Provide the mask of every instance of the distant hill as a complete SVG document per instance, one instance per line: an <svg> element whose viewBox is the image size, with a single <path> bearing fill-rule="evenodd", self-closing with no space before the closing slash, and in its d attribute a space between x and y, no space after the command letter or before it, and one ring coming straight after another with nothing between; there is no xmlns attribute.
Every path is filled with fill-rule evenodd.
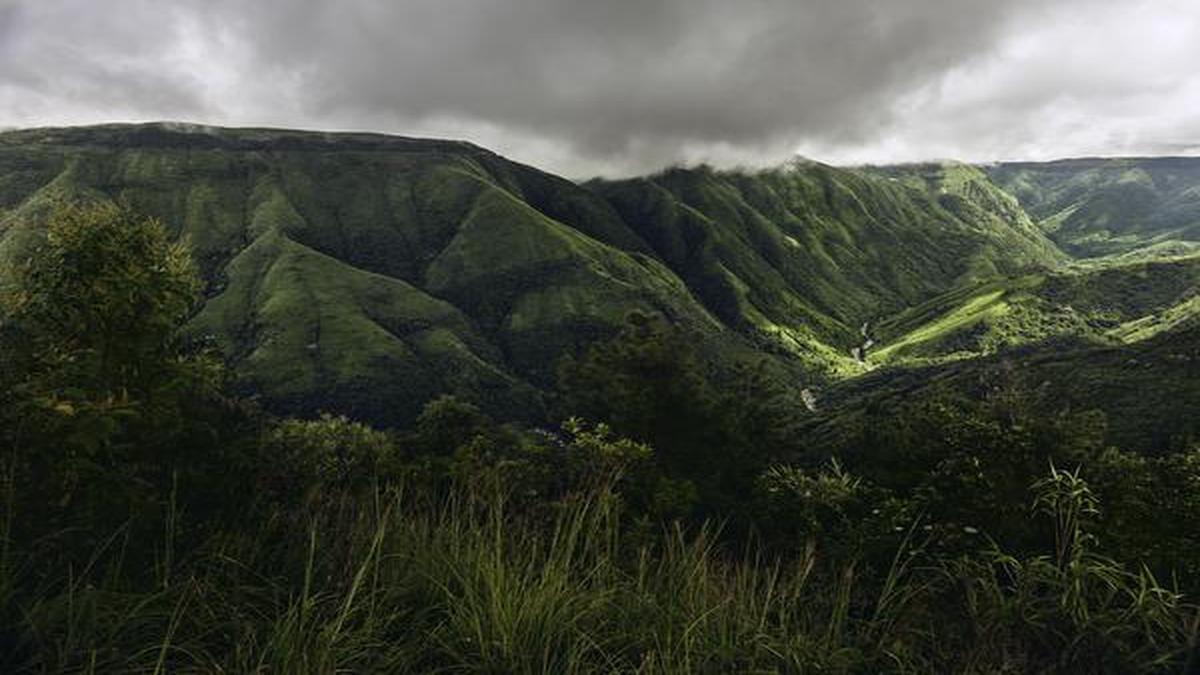
<svg viewBox="0 0 1200 675"><path fill-rule="evenodd" d="M995 183L1015 196L1044 231L1067 252L1080 258L1137 252L1159 252L1178 253L1200 249L1200 158L1163 157L1159 158L1076 159L1047 162L1018 162L989 165L984 169Z"/></svg>
<svg viewBox="0 0 1200 675"><path fill-rule="evenodd" d="M1073 266L1067 269L997 280L949 293L895 315L880 324L874 333L879 346L869 354L875 363L980 356L1054 338L1071 337L1099 344L1127 343L1145 339L1200 314L1200 254L1184 257L1112 262L1101 265Z"/></svg>
<svg viewBox="0 0 1200 675"><path fill-rule="evenodd" d="M705 168L672 170L645 178L587 185L611 202L626 223L653 247L655 254L684 279L708 309L727 323L776 336L783 343L828 345L842 355L862 341L862 326L944 292L1007 274L1056 266L1064 257L1029 221L1017 205L976 171L982 190L949 195L863 171L806 162L758 172L722 172Z"/></svg>
<svg viewBox="0 0 1200 675"><path fill-rule="evenodd" d="M1200 378L1200 314L1194 314L1144 340L1125 344L1099 345L1071 338L1053 339L988 356L917 367L881 368L861 377L843 381L822 392L823 410L805 419L801 433L812 453L853 454L855 434L879 421L901 415L904 406L953 392L985 399L996 386L1015 381L1030 395L1030 403L1049 416L1064 411L1102 410L1106 418L1105 441L1123 449L1151 454L1184 448L1200 436Z"/></svg>

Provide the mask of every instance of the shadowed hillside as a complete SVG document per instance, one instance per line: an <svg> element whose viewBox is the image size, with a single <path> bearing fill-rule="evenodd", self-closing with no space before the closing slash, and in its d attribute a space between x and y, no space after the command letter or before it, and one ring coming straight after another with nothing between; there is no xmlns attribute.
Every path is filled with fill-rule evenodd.
<svg viewBox="0 0 1200 675"><path fill-rule="evenodd" d="M915 368L888 368L838 384L825 392L826 410L809 421L803 433L813 447L836 453L853 452L858 432L887 420L903 420L905 407L918 402L933 402L946 395L965 395L978 400L1009 392L1042 415L1052 416L1067 411L1103 411L1105 420L1091 431L1102 433L1104 441L1126 450L1155 454L1182 447L1200 434L1200 420L1194 413L1200 403L1200 313L1193 311L1171 326L1143 340L1127 344L1096 345L1072 336L1051 339L991 356Z"/></svg>
<svg viewBox="0 0 1200 675"><path fill-rule="evenodd" d="M37 241L48 206L57 200L112 200L162 220L175 235L189 241L206 287L206 303L187 329L195 339L213 339L229 359L244 391L258 392L277 409L302 412L328 408L385 424L410 419L426 400L451 391L506 416L537 419L558 357L615 332L630 311L658 313L696 336L712 362L725 362L766 352L777 365L817 380L862 369L850 356L863 324L966 284L1058 261L1053 246L986 191L948 198L864 172L804 164L752 174L677 169L644 180L577 185L468 144L387 136L152 124L28 130L0 134L0 258L11 266Z"/></svg>
<svg viewBox="0 0 1200 675"><path fill-rule="evenodd" d="M358 134L331 134L150 125L17 132L0 136L0 252L11 264L37 235L48 204L57 199L111 199L158 218L190 242L207 286L207 303L188 329L196 336L211 336L231 360L242 384L287 411L327 407L377 421L410 419L424 402L449 390L512 416L538 416L537 385L550 381L555 358L615 329L630 310L657 312L705 336L722 330L602 200L566 181L510 162L469 144Z"/></svg>

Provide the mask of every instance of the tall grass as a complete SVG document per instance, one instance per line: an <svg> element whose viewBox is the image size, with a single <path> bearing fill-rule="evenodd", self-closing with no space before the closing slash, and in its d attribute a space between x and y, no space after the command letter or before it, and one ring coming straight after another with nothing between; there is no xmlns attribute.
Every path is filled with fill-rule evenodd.
<svg viewBox="0 0 1200 675"><path fill-rule="evenodd" d="M276 673L393 672L486 673L1005 672L1110 670L1179 671L1196 645L1197 612L1143 572L1131 572L1090 552L1084 525L1089 505L1086 489L1058 475L1043 488L1042 508L1064 528L1057 552L1025 561L997 555L956 561L935 561L907 542L885 574L867 574L853 561L823 561L817 545L787 557L771 557L754 546L735 548L723 541L715 527L665 526L657 535L632 537L622 527L619 497L605 489L571 497L548 509L528 509L497 496L458 491L436 503L392 490L363 497L333 496L309 513L299 528L294 518L269 517L189 549L170 518L153 570L129 569L127 529L115 532L83 566L47 567L37 553L6 550L0 565L0 668L3 672Z"/></svg>

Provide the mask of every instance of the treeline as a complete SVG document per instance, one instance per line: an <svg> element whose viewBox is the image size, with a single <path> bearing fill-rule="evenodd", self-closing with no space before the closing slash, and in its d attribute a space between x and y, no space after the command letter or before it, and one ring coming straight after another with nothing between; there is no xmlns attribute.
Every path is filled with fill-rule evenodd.
<svg viewBox="0 0 1200 675"><path fill-rule="evenodd" d="M171 243L160 224L111 205L62 206L49 220L46 241L3 289L0 319L0 535L0 670L7 672L814 672L1180 672L1199 668L1200 448L1150 458L1104 446L1102 414L1064 411L1001 371L984 397L929 394L864 420L832 445L799 432L795 388L754 366L727 368L715 376L680 332L654 316L632 315L622 333L561 361L554 417L542 429L505 423L454 397L431 401L410 429L381 431L333 414L307 420L275 417L232 395L219 355L180 338L179 328L195 308L200 287L185 246Z"/></svg>

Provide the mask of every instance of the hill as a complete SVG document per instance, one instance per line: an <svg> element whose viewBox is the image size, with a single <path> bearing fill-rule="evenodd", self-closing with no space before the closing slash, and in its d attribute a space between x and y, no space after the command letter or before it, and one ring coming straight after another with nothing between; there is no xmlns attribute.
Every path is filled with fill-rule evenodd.
<svg viewBox="0 0 1200 675"><path fill-rule="evenodd" d="M331 134L156 125L90 127L0 134L0 256L11 265L39 234L39 224L53 199L112 199L159 218L190 244L207 286L205 306L188 328L195 337L211 337L229 358L244 390L260 393L272 406L288 412L327 408L383 423L410 419L426 400L450 391L514 417L537 417L540 404L538 389L552 378L554 358L616 328L630 310L657 312L709 338L722 330L671 272L656 261L605 203L572 183L514 163L469 144L360 134Z"/></svg>
<svg viewBox="0 0 1200 675"><path fill-rule="evenodd" d="M1200 313L1193 312L1150 337L1136 342L1099 345L1070 337L1051 339L987 356L919 366L885 368L836 384L822 393L822 412L805 419L802 435L813 453L853 454L856 435L880 420L902 418L906 406L961 394L982 401L1002 390L1013 390L1048 419L1063 412L1098 410L1105 414L1104 440L1123 449L1152 454L1183 449L1200 435L1200 422L1194 413L1200 403Z"/></svg>
<svg viewBox="0 0 1200 675"><path fill-rule="evenodd" d="M784 345L825 345L841 359L829 361L834 372L854 372L843 356L862 342L864 325L950 290L1021 270L1052 268L1062 257L1012 202L978 173L981 191L944 196L864 170L842 169L811 162L798 162L778 169L752 172L676 169L638 180L589 183L591 188L611 202L620 215L689 286L710 311L730 325L757 330Z"/></svg>
<svg viewBox="0 0 1200 675"><path fill-rule="evenodd" d="M1074 265L1065 269L998 280L954 291L900 313L880 323L873 334L880 346L869 354L874 363L968 357L990 354L1053 338L1070 337L1098 344L1128 343L1151 337L1200 313L1200 255L1182 257L1110 262L1104 264Z"/></svg>
<svg viewBox="0 0 1200 675"><path fill-rule="evenodd" d="M1040 163L1032 162L999 163L983 168L995 183L1015 196L1043 230L1063 249L1077 257L1095 257L1117 254L1178 253L1196 250L1200 245L1200 158L1164 157L1160 158L1074 159Z"/></svg>
<svg viewBox="0 0 1200 675"><path fill-rule="evenodd" d="M507 417L538 419L557 359L617 330L631 310L659 313L693 335L711 361L720 363L764 356L799 381L822 381L862 369L849 350L860 341L861 324L993 276L1055 265L1060 258L1053 246L977 176L984 189L948 196L866 172L805 163L757 173L675 170L639 180L578 185L466 143L379 135L147 124L16 131L0 134L0 262L10 269L38 239L49 206L57 199L111 199L160 219L190 243L206 286L206 302L187 330L196 339L211 339L227 357L243 391L258 393L275 410L306 413L326 408L378 423L404 424L426 400L452 392Z"/></svg>

